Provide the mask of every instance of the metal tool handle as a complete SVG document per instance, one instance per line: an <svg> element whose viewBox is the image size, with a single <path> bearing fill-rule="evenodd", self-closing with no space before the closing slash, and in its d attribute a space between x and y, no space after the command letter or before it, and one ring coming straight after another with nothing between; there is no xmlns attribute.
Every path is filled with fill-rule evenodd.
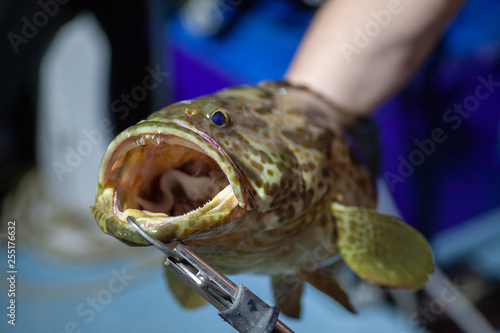
<svg viewBox="0 0 500 333"><path fill-rule="evenodd" d="M190 263L198 272L195 276L202 276L207 284L193 284L194 279L188 277L188 282L185 278L186 276L178 275L175 265L168 264L167 267L171 266L170 270L189 285L210 303L220 311L219 314L223 319L241 333L266 333L275 332L292 333L294 332L278 319L279 310L276 306L271 307L261 299L244 286L236 286L236 284L205 261L184 244L180 243L174 249L175 252ZM230 300L226 299L229 295Z"/></svg>
<svg viewBox="0 0 500 333"><path fill-rule="evenodd" d="M241 333L266 333L275 332L292 333L294 332L278 319L279 310L276 306L271 307L248 289L242 285L236 286L232 281L209 264L184 244L178 243L173 249L152 237L139 227L134 218L129 216L127 219L128 223L148 241L168 255L163 265L220 311L219 315Z"/></svg>
<svg viewBox="0 0 500 333"><path fill-rule="evenodd" d="M237 329L242 333L271 333L273 330L279 314L279 310L276 305L271 307L259 298L247 288L241 285L240 285L237 290L236 298L233 304L228 309L219 312L219 315L227 322Z"/></svg>

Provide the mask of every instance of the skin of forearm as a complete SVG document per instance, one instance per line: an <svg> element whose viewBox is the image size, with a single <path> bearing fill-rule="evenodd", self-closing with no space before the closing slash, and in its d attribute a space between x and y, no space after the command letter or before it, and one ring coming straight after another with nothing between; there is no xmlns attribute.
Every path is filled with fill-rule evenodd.
<svg viewBox="0 0 500 333"><path fill-rule="evenodd" d="M465 0L450 1L442 0L330 0L324 4L315 16L302 41L286 74L286 79L292 83L304 85L321 94L345 111L358 116L370 116L378 105L401 88L422 64L439 40L449 22L464 4Z"/></svg>

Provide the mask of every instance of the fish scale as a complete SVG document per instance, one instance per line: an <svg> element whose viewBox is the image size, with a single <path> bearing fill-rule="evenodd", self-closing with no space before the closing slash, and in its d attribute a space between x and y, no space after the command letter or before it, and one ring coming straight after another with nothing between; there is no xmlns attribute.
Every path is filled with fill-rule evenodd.
<svg viewBox="0 0 500 333"><path fill-rule="evenodd" d="M300 286L306 281L337 300L348 310L352 310L346 295L323 264L339 256L362 278L385 286L417 289L424 285L433 269L432 255L428 244L418 232L403 222L375 211L375 190L368 170L359 160L347 140L343 124L353 120L326 100L305 88L281 82L264 82L257 86L243 86L221 90L214 94L176 103L162 109L117 136L104 155L100 168L95 205L91 209L102 230L129 244L146 245L144 239L129 227L126 216L133 216L144 231L163 242L183 241L215 267L225 273L250 272L273 275L273 287L297 294L300 288L290 288L289 280L280 282L280 276L294 276ZM297 316L300 297L289 295L276 300L291 316ZM198 176L191 168L180 171L181 166L196 164L206 172L204 181L195 181ZM173 193L172 185L181 184L198 184L198 188ZM160 191L156 196L136 198L154 187ZM183 204L183 214L171 213L170 207ZM160 186L154 182L166 179L165 174L183 178L167 180ZM157 211L140 210L138 202ZM188 308L190 297L178 300ZM214 180L222 177L228 178L225 184ZM294 304L283 304L283 298Z"/></svg>

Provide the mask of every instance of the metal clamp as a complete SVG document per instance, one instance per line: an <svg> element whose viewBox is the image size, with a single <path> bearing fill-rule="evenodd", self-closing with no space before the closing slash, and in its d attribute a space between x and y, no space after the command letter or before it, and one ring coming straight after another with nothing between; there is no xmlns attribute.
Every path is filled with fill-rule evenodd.
<svg viewBox="0 0 500 333"><path fill-rule="evenodd" d="M210 265L183 243L178 243L172 248L152 237L139 227L135 219L131 216L127 217L128 223L148 241L168 255L163 265L220 311L219 315L239 332L244 333L262 333L277 332L292 333L294 332L278 319L279 309L275 306L271 307L245 287L241 285L237 286L229 279Z"/></svg>

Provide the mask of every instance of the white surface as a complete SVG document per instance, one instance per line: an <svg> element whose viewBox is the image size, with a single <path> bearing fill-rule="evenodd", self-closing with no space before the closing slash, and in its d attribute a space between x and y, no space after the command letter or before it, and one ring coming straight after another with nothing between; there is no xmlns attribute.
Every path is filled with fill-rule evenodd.
<svg viewBox="0 0 500 333"><path fill-rule="evenodd" d="M109 86L110 48L106 38L94 17L89 14L83 14L63 27L57 34L42 61L40 75L40 103L37 122L37 155L40 168L51 195L55 201L65 207L89 214L89 207L93 203L96 184L96 174L103 154L112 137L112 133L105 133L99 125L107 119ZM68 168L58 172L55 165L64 165ZM95 136L91 142L84 133L91 133ZM76 152L78 158L73 155L70 151ZM67 163L68 156L74 157Z"/></svg>

